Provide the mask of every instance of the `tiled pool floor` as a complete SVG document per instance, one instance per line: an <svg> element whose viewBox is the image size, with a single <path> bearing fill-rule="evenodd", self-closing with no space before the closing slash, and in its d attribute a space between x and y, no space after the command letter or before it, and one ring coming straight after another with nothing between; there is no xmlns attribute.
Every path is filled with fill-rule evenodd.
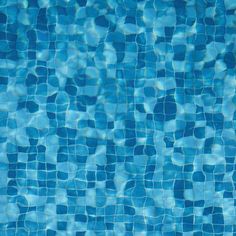
<svg viewBox="0 0 236 236"><path fill-rule="evenodd" d="M36 236L160 236L223 236L236 236L236 137L235 133L236 107L236 0L0 0L0 236Z"/></svg>

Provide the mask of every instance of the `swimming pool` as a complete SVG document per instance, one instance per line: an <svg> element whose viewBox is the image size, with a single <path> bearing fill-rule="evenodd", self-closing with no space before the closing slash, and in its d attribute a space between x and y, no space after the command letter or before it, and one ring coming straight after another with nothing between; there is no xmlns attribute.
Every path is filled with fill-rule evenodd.
<svg viewBox="0 0 236 236"><path fill-rule="evenodd" d="M38 0L0 0L0 207L0 235L30 235L123 236L167 236L236 235L236 203L235 198L236 176L235 167L236 145L235 127L236 111L235 81L236 49L236 2L231 0Z"/></svg>

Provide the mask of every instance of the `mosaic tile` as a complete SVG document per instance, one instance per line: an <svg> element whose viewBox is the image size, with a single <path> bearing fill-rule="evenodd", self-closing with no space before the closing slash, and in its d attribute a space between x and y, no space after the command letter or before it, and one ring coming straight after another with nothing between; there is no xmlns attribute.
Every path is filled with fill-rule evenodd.
<svg viewBox="0 0 236 236"><path fill-rule="evenodd" d="M236 71L236 1L230 0L0 0L0 231L0 235L39 236L69 235L74 236L123 236L182 236L236 235L236 173L235 169L236 145L235 125L236 115L235 77Z"/></svg>

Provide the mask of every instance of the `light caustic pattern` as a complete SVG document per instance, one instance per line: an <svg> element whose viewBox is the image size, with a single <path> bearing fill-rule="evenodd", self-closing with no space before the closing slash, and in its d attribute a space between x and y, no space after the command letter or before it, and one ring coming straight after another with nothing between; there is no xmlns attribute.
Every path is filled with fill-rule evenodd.
<svg viewBox="0 0 236 236"><path fill-rule="evenodd" d="M0 235L79 236L159 236L184 236L236 235L236 174L235 167L236 145L235 127L236 111L235 81L236 47L236 0L58 0L0 0Z"/></svg>

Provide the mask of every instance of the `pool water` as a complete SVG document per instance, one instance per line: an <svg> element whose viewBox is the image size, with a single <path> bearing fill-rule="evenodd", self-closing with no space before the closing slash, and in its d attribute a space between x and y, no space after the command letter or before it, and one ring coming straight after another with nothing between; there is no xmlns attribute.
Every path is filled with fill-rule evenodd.
<svg viewBox="0 0 236 236"><path fill-rule="evenodd" d="M35 236L96 236L208 236L215 235L236 236L236 137L235 133L236 123L236 1L232 0L0 0L0 235Z"/></svg>

